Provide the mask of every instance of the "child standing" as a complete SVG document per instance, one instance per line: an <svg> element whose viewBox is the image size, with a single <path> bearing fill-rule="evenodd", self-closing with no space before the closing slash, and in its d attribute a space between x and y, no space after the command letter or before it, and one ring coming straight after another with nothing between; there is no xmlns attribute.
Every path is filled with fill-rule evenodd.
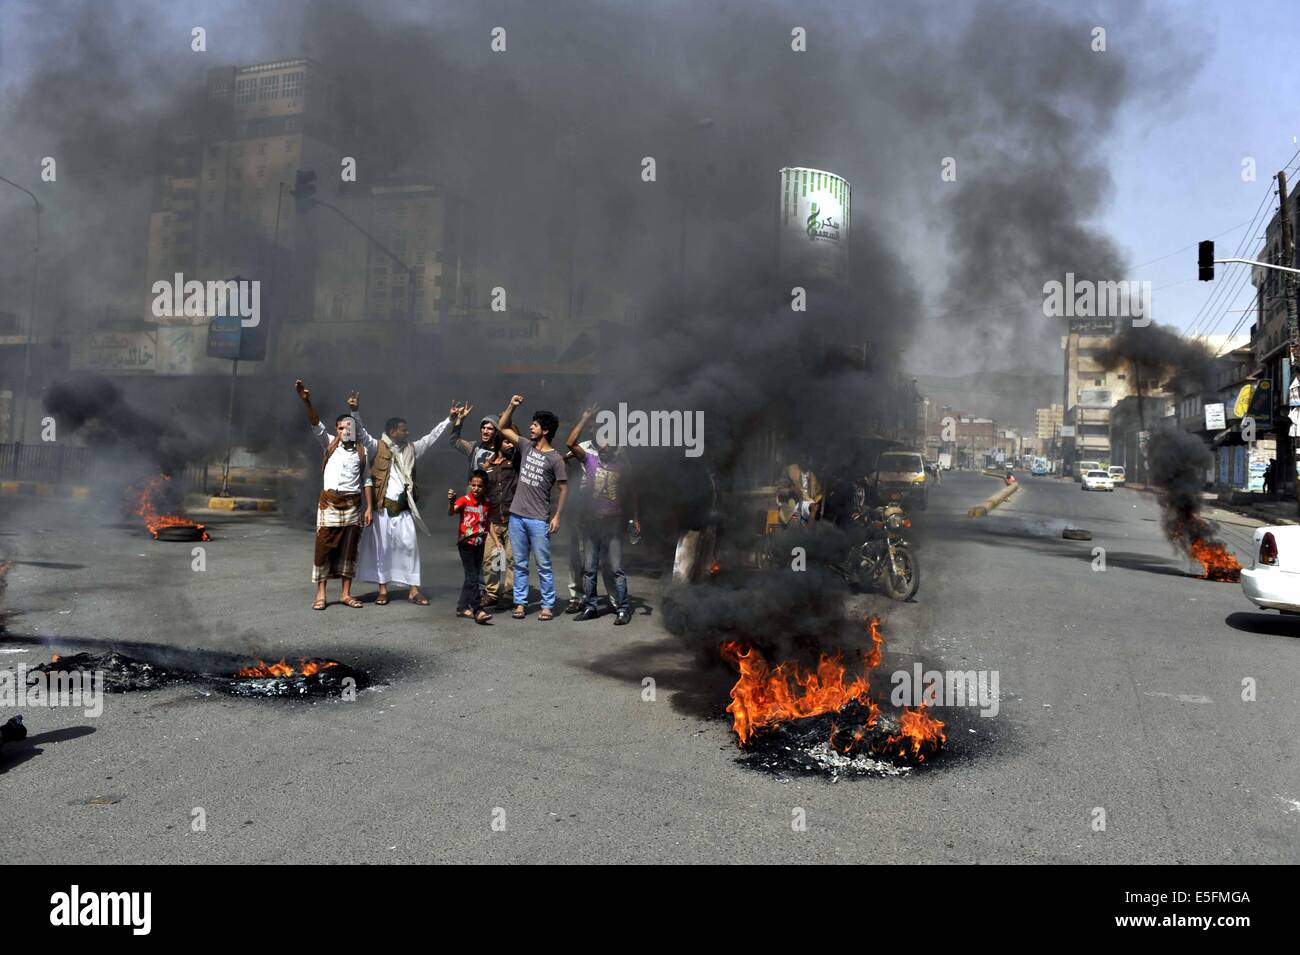
<svg viewBox="0 0 1300 955"><path fill-rule="evenodd" d="M459 514L457 545L464 571L464 581L456 609L456 616L473 619L482 624L491 618L491 614L481 608L480 578L487 534L492 533L498 548L501 542L495 536L496 530L490 522L491 508L486 499L487 475L482 469L474 469L466 494L457 498L454 490L448 490L448 515Z"/></svg>

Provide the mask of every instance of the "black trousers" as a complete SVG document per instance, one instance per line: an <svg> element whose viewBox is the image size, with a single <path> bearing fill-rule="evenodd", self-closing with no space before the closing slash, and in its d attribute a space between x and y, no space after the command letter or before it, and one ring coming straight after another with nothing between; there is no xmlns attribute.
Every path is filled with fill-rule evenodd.
<svg viewBox="0 0 1300 955"><path fill-rule="evenodd" d="M462 541L457 544L464 571L464 580L457 606L458 612L468 609L476 613L480 608L481 602L480 577L484 554L484 542L475 545Z"/></svg>

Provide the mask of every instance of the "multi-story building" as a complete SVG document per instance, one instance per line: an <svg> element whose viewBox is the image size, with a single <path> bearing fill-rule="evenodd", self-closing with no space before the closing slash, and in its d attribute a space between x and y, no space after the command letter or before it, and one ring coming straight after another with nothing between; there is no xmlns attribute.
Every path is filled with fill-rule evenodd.
<svg viewBox="0 0 1300 955"><path fill-rule="evenodd" d="M1066 434L1060 441L1063 460L1067 468L1073 461L1086 459L1108 461L1111 453L1110 436L1110 410L1131 392L1134 383L1130 382L1126 368L1107 370L1104 366L1103 357L1110 339L1110 333L1098 334L1075 330L1063 338L1065 380L1064 409L1061 426L1066 428Z"/></svg>
<svg viewBox="0 0 1300 955"><path fill-rule="evenodd" d="M1063 422L1064 409L1062 405L1054 403L1048 407L1035 409L1035 434L1039 441L1039 448L1046 447L1044 440L1049 442L1059 434L1059 430Z"/></svg>
<svg viewBox="0 0 1300 955"><path fill-rule="evenodd" d="M157 316L152 289L156 281L174 282L176 275L203 282L241 278L261 281L264 305L274 295L276 320L307 320L313 316L318 260L316 252L318 230L301 227L290 192L298 169L319 170L321 193L338 170L353 128L334 79L309 59L293 59L255 65L213 68L208 72L206 109L183 127L164 128L149 224L144 321L158 325L206 325L208 316ZM158 373L192 374L215 370L204 356L205 335L185 335L185 348L172 354L159 341Z"/></svg>
<svg viewBox="0 0 1300 955"><path fill-rule="evenodd" d="M1292 375L1290 365L1288 318L1285 274L1272 269L1253 269L1252 282L1257 289L1255 322L1250 329L1251 349L1254 365L1253 380L1268 379L1274 395L1272 413L1268 422L1257 430L1257 436L1276 440L1277 459L1282 462L1280 486L1292 481L1295 441L1290 435L1290 388ZM1266 228L1264 246L1254 257L1259 261L1296 268L1300 266L1300 252L1287 262L1283 253L1280 212L1275 212ZM1289 204L1293 215L1293 236L1300 236L1300 184L1291 192Z"/></svg>

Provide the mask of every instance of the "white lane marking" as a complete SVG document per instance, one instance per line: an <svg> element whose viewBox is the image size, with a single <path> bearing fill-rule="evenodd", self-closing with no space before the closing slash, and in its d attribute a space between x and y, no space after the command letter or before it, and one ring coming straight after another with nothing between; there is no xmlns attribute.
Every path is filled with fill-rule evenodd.
<svg viewBox="0 0 1300 955"><path fill-rule="evenodd" d="M1205 696L1184 694L1175 694L1163 692L1153 692L1144 692L1144 696L1167 698L1176 700L1180 702L1203 704L1208 704L1214 701L1210 698Z"/></svg>

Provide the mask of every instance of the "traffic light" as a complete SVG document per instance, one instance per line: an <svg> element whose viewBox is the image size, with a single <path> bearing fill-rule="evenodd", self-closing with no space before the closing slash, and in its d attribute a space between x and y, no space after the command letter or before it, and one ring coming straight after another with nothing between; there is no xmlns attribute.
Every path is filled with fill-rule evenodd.
<svg viewBox="0 0 1300 955"><path fill-rule="evenodd" d="M1214 243L1212 239L1199 242L1198 250L1198 277L1200 281L1214 281Z"/></svg>
<svg viewBox="0 0 1300 955"><path fill-rule="evenodd" d="M295 177L295 184L291 193L294 197L298 211L302 212L311 206L316 190L316 184L317 174L310 170L297 170Z"/></svg>

